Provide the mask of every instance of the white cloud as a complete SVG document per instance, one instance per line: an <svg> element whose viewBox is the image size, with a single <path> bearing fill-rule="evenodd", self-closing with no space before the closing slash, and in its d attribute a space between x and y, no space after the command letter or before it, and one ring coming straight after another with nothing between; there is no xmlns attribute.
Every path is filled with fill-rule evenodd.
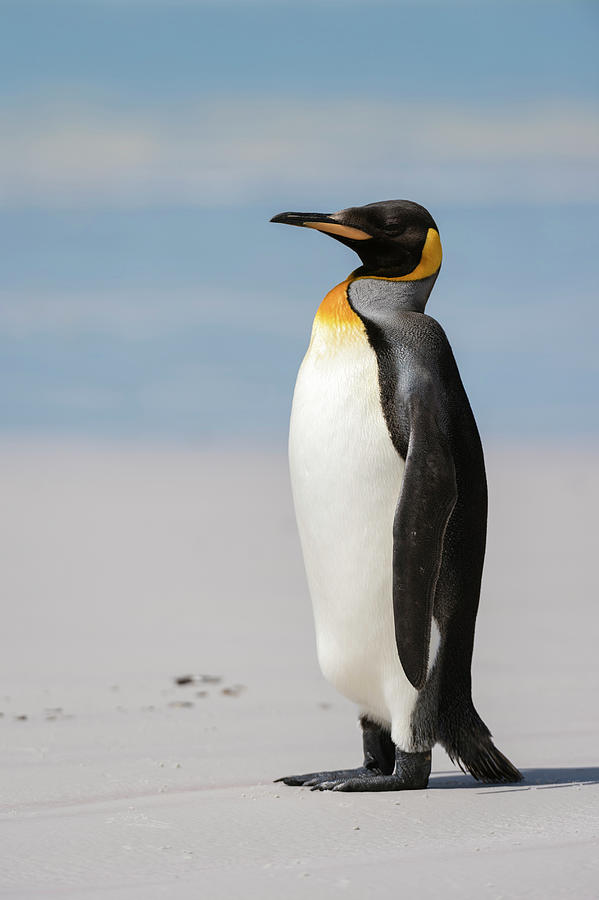
<svg viewBox="0 0 599 900"><path fill-rule="evenodd" d="M538 105L487 109L363 101L240 100L198 101L175 109L155 107L148 111L106 109L65 105L26 111L0 110L0 202L5 205L34 204L60 205L137 204L190 202L204 206L244 202L307 189L349 192L354 196L387 192L391 184L410 188L413 195L434 196L437 202L566 202L599 201L599 112L591 105Z"/></svg>

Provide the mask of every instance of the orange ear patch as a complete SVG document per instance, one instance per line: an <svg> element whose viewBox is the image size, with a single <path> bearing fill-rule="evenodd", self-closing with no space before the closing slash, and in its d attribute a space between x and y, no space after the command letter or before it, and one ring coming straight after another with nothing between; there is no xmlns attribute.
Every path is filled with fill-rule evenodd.
<svg viewBox="0 0 599 900"><path fill-rule="evenodd" d="M442 258L442 248L439 234L434 228L429 228L427 234L426 240L423 248L420 262L414 271L407 276L404 276L406 280L413 280L426 278L436 273L441 266Z"/></svg>
<svg viewBox="0 0 599 900"><path fill-rule="evenodd" d="M334 223L312 222L303 222L304 227L314 228L319 231L348 238L354 240L365 240L372 239L372 235L353 227Z"/></svg>
<svg viewBox="0 0 599 900"><path fill-rule="evenodd" d="M403 276L383 276L369 275L357 276L356 280L364 278L392 281L411 281L424 279L434 274L439 270L442 260L442 248L439 234L434 228L429 228L422 252L420 261L413 271Z"/></svg>
<svg viewBox="0 0 599 900"><path fill-rule="evenodd" d="M388 279L395 281L408 281L424 279L434 274L439 270L442 260L442 248L439 234L434 228L429 228L419 263L413 271L404 276L396 277Z"/></svg>

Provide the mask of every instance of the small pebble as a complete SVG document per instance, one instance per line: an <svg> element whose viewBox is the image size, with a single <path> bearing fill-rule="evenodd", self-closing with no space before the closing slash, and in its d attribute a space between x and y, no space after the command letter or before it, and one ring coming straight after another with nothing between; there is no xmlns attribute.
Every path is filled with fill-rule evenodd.
<svg viewBox="0 0 599 900"><path fill-rule="evenodd" d="M174 678L174 683L180 686L197 683L210 684L214 684L218 683L222 680L221 676L218 676L206 674L188 674L180 676Z"/></svg>
<svg viewBox="0 0 599 900"><path fill-rule="evenodd" d="M24 721L28 719L28 716L24 714L20 714L22 715L17 715L16 714L15 719L19 721Z"/></svg>
<svg viewBox="0 0 599 900"><path fill-rule="evenodd" d="M232 685L234 686L224 688L220 691L223 695L236 697L240 695L243 690L245 690L245 685Z"/></svg>
<svg viewBox="0 0 599 900"><path fill-rule="evenodd" d="M194 703L191 701L170 701L168 704L169 707L190 708L194 706Z"/></svg>

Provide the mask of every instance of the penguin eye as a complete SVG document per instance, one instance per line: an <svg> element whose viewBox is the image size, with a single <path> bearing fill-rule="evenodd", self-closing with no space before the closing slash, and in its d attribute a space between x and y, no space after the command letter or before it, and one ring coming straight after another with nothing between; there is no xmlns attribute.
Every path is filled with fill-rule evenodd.
<svg viewBox="0 0 599 900"><path fill-rule="evenodd" d="M401 234L405 231L405 226L401 224L395 223L389 223L382 226L381 230L386 236L393 237L399 236Z"/></svg>

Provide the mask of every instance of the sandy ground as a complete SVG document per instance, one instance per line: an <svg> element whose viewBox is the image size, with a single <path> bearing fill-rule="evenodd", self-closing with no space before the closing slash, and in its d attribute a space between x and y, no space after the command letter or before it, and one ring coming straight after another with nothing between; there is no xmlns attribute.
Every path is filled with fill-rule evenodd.
<svg viewBox="0 0 599 900"><path fill-rule="evenodd" d="M0 893L3 897L212 898L252 897L587 898L599 897L598 613L596 584L598 480L597 455L587 451L499 450L488 453L491 500L490 541L475 657L475 701L501 747L527 774L523 786L487 787L458 772L437 748L430 790L405 794L349 795L317 793L270 783L279 775L359 763L360 741L353 708L324 683L316 664L311 620L282 453L232 450L104 448L4 444L1 450L3 579L2 584ZM188 673L220 679L177 686L173 678Z"/></svg>

